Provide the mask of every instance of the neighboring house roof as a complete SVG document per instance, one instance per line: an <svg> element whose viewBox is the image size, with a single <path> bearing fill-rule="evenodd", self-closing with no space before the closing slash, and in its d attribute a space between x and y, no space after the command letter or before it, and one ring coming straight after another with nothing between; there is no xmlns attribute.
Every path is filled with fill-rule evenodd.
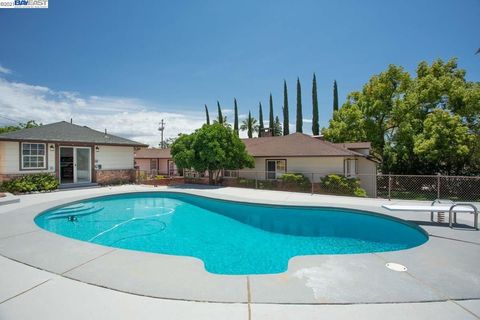
<svg viewBox="0 0 480 320"><path fill-rule="evenodd" d="M371 149L371 142L353 142L349 143L336 143L334 144L344 147L342 148L353 149Z"/></svg>
<svg viewBox="0 0 480 320"><path fill-rule="evenodd" d="M0 141L35 141L56 142L89 143L103 145L116 145L131 146L146 147L147 145L138 142L123 138L103 132L94 130L88 127L77 125L63 121L26 129L0 134Z"/></svg>
<svg viewBox="0 0 480 320"><path fill-rule="evenodd" d="M285 136L264 137L260 138L243 139L243 141L249 154L258 157L286 157L291 156L295 157L308 156L360 156L365 157L365 155L355 152L329 142L317 139L309 135L301 133L295 133Z"/></svg>
<svg viewBox="0 0 480 320"><path fill-rule="evenodd" d="M323 157L331 156L342 157L355 156L366 157L366 155L350 150L342 146L322 140L317 139L305 134L299 133L295 133L285 136L264 137L260 138L242 139L249 154L255 157L310 157L314 156ZM170 152L170 148L163 149L157 148L144 148L135 152L135 158L171 158Z"/></svg>
<svg viewBox="0 0 480 320"><path fill-rule="evenodd" d="M171 158L170 149L170 148L161 149L159 148L143 148L141 149L136 151L135 154L135 158L140 158L138 159L145 158L160 158L169 159Z"/></svg>

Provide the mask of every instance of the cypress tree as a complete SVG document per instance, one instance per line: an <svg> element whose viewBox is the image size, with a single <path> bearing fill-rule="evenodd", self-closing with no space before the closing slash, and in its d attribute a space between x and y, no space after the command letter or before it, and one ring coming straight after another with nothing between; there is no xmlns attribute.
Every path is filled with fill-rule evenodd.
<svg viewBox="0 0 480 320"><path fill-rule="evenodd" d="M282 134L282 126L281 124L278 115L277 117L276 115L274 124L274 128L273 132L275 136L281 136Z"/></svg>
<svg viewBox="0 0 480 320"><path fill-rule="evenodd" d="M208 109L207 105L205 103L206 122L207 123L205 124L210 125L210 121Z"/></svg>
<svg viewBox="0 0 480 320"><path fill-rule="evenodd" d="M219 101L217 101L218 117L218 123L223 124L223 120L224 120L221 109Z"/></svg>
<svg viewBox="0 0 480 320"><path fill-rule="evenodd" d="M235 97L234 100L234 131L237 135L237 136L239 135L238 118L238 110L237 101Z"/></svg>
<svg viewBox="0 0 480 320"><path fill-rule="evenodd" d="M252 138L253 136L253 120L251 116L251 112L249 111L248 119L247 134L248 138Z"/></svg>
<svg viewBox="0 0 480 320"><path fill-rule="evenodd" d="M338 92L337 83L335 79L334 81L333 98L333 110L336 111L338 110Z"/></svg>
<svg viewBox="0 0 480 320"><path fill-rule="evenodd" d="M269 128L271 131L273 136L275 136L274 123L273 105L273 100L272 95L270 92L269 103Z"/></svg>
<svg viewBox="0 0 480 320"><path fill-rule="evenodd" d="M298 77L297 79L297 106L296 125L296 132L302 133L303 131L303 119L302 110L301 91L301 85Z"/></svg>
<svg viewBox="0 0 480 320"><path fill-rule="evenodd" d="M263 114L261 102L259 102L259 136L260 138L263 133L264 125L263 118Z"/></svg>
<svg viewBox="0 0 480 320"><path fill-rule="evenodd" d="M284 80L284 96L283 115L283 135L288 135L289 133L289 116L288 97L286 80Z"/></svg>
<svg viewBox="0 0 480 320"><path fill-rule="evenodd" d="M314 72L313 76L312 91L312 108L313 106L312 115L312 131L313 135L319 135L319 115L318 104L317 89L316 76Z"/></svg>

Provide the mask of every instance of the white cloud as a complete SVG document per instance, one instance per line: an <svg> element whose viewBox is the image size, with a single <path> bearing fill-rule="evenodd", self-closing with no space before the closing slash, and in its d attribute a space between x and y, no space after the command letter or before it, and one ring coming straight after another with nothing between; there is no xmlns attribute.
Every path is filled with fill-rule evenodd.
<svg viewBox="0 0 480 320"><path fill-rule="evenodd" d="M0 74L10 74L11 72L11 70L2 66L1 64L0 67Z"/></svg>
<svg viewBox="0 0 480 320"><path fill-rule="evenodd" d="M83 96L78 93L72 92L58 91L45 87L9 81L0 77L0 115L16 120L23 121L34 120L45 124L60 121L69 121L72 117L75 124L84 125L102 131L106 128L109 133L142 142L154 146L158 146L160 139L160 134L158 130L158 124L161 119L165 119L166 124L165 137L174 137L181 133L189 133L198 128L204 123L204 115L203 110L196 112L184 112L180 113L172 110L177 110L182 108L171 106L151 106L139 99L134 98L116 97ZM0 118L0 124L8 124L5 119Z"/></svg>

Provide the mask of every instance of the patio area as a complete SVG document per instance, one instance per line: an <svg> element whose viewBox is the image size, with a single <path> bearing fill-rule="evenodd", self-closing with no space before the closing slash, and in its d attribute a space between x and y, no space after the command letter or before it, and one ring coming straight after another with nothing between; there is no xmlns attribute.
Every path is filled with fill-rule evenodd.
<svg viewBox="0 0 480 320"><path fill-rule="evenodd" d="M213 188L205 186L158 187L129 185L119 187L71 190L21 196L19 202L0 207L0 319L46 319L104 319L108 318L123 319L139 318L144 319L310 319L325 318L348 319L357 318L380 319L480 319L480 232L471 228L473 217L467 214L458 214L459 226L450 230L446 224L431 223L429 214L409 212L390 212L380 207L388 200L367 199L236 188ZM429 240L421 246L403 251L345 255L298 256L290 260L288 270L282 274L238 276L217 275L206 272L201 260L195 258L147 253L101 246L64 237L46 231L36 226L32 219L40 212L54 206L90 197L118 193L163 190L183 192L221 199L273 204L343 207L367 210L389 215L416 223L429 234ZM405 272L394 272L384 265L389 262L400 263L409 269Z"/></svg>

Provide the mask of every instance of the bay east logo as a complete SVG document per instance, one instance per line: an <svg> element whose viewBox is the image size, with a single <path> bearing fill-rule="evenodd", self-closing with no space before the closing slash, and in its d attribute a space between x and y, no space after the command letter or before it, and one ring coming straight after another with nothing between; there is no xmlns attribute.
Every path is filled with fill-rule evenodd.
<svg viewBox="0 0 480 320"><path fill-rule="evenodd" d="M48 8L48 0L0 0L0 9L5 8L15 9L16 8Z"/></svg>

